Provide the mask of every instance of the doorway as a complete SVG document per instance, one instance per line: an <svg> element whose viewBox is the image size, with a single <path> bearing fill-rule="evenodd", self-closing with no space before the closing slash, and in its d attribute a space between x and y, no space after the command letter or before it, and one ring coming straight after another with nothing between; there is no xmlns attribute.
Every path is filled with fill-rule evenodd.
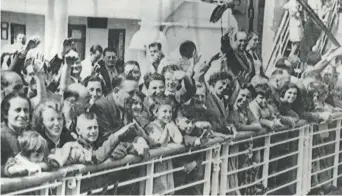
<svg viewBox="0 0 342 196"><path fill-rule="evenodd" d="M75 47L79 55L81 60L84 60L85 56L86 37L86 25L79 25L69 24L68 27L68 37L72 37L75 41Z"/></svg>
<svg viewBox="0 0 342 196"><path fill-rule="evenodd" d="M123 61L124 61L125 49L125 29L109 29L108 34L108 47L113 48L117 51L117 55L120 60Z"/></svg>
<svg viewBox="0 0 342 196"><path fill-rule="evenodd" d="M25 24L21 24L11 23L10 27L11 31L11 44L14 44L14 40L15 40L18 34L24 34L26 37L26 26Z"/></svg>

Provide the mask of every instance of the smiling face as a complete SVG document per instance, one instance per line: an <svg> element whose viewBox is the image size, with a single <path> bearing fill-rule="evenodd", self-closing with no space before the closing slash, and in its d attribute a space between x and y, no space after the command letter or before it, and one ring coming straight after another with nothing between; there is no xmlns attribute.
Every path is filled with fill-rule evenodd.
<svg viewBox="0 0 342 196"><path fill-rule="evenodd" d="M27 100L20 97L15 97L9 101L9 108L7 118L7 122L10 127L21 130L27 127L27 126L29 122L30 109L29 104Z"/></svg>
<svg viewBox="0 0 342 196"><path fill-rule="evenodd" d="M236 104L235 102L237 108L245 108L248 104L250 101L251 97L251 93L248 89L244 88L246 89L241 89L239 92L238 96L236 100Z"/></svg>
<svg viewBox="0 0 342 196"><path fill-rule="evenodd" d="M82 114L78 119L77 127L77 131L80 137L86 141L90 143L92 143L96 142L97 139L99 134L98 123L96 119L86 119Z"/></svg>
<svg viewBox="0 0 342 196"><path fill-rule="evenodd" d="M101 82L99 81L89 81L87 85L87 88L91 96L90 104L91 102L91 104L95 103L95 101L101 98L103 94Z"/></svg>
<svg viewBox="0 0 342 196"><path fill-rule="evenodd" d="M176 79L174 72L168 71L169 72L165 72L164 76L165 78L165 83L166 91L171 92L175 92L177 91L177 87L180 85L180 81Z"/></svg>
<svg viewBox="0 0 342 196"><path fill-rule="evenodd" d="M230 87L231 81L229 79L226 79L222 80L218 80L213 87L213 89L216 95L221 98L225 95L227 95L229 87Z"/></svg>
<svg viewBox="0 0 342 196"><path fill-rule="evenodd" d="M261 108L265 108L267 105L267 101L266 97L260 94L258 94L255 99L255 100Z"/></svg>
<svg viewBox="0 0 342 196"><path fill-rule="evenodd" d="M165 85L163 81L161 80L152 80L149 85L148 91L150 96L155 96L159 97L163 95L165 91Z"/></svg>
<svg viewBox="0 0 342 196"><path fill-rule="evenodd" d="M42 113L43 123L47 135L54 138L59 138L62 132L63 126L63 119L62 114L51 108L46 108Z"/></svg>
<svg viewBox="0 0 342 196"><path fill-rule="evenodd" d="M284 96L284 100L289 103L292 103L296 100L298 92L297 88L290 88L285 92Z"/></svg>
<svg viewBox="0 0 342 196"><path fill-rule="evenodd" d="M187 134L191 134L192 130L193 130L194 126L193 122L189 119L185 117L179 117L176 119L176 123L180 131L181 131Z"/></svg>
<svg viewBox="0 0 342 196"><path fill-rule="evenodd" d="M134 96L132 102L132 111L134 116L137 115L139 115L142 111L143 107L142 106L142 101L140 97L136 96Z"/></svg>
<svg viewBox="0 0 342 196"><path fill-rule="evenodd" d="M243 32L240 32L236 34L236 45L238 50L243 51L245 50L247 43L247 34Z"/></svg>
<svg viewBox="0 0 342 196"><path fill-rule="evenodd" d="M164 123L168 123L172 121L172 115L173 111L172 110L172 106L170 105L160 105L155 113L156 119L157 119Z"/></svg>

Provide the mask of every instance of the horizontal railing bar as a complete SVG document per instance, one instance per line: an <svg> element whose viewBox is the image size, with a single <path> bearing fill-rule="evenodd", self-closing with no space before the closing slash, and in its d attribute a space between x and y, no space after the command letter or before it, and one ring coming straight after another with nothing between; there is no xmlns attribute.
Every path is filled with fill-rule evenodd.
<svg viewBox="0 0 342 196"><path fill-rule="evenodd" d="M316 132L312 132L311 134L312 136L324 133L329 132L335 132L337 128L338 130L338 127L337 127L333 128L332 128L325 130Z"/></svg>
<svg viewBox="0 0 342 196"><path fill-rule="evenodd" d="M290 171L294 169L298 168L298 165L294 166L293 166L284 170L277 172L273 174L268 175L268 178L271 178L280 174L282 174Z"/></svg>
<svg viewBox="0 0 342 196"><path fill-rule="evenodd" d="M266 195L270 193L274 192L283 188L291 185L298 182L298 180L297 180L290 182L280 186L268 191L265 193L263 194Z"/></svg>
<svg viewBox="0 0 342 196"><path fill-rule="evenodd" d="M310 189L312 189L320 187L325 184L330 182L340 177L342 177L342 174L339 175L335 177L332 177L332 178L326 181L316 185L315 186Z"/></svg>
<svg viewBox="0 0 342 196"><path fill-rule="evenodd" d="M22 190L20 190L15 192L5 193L7 195L15 195L19 194L26 193L30 192L44 189L48 188L55 187L62 185L62 182L55 182L52 184L47 184L35 187L29 188Z"/></svg>
<svg viewBox="0 0 342 196"><path fill-rule="evenodd" d="M228 175L226 176L231 175L232 175L239 172L254 168L254 167L258 167L263 165L265 163L263 162L261 163L254 165L256 166L253 165L246 167L233 171L222 174L224 175Z"/></svg>
<svg viewBox="0 0 342 196"><path fill-rule="evenodd" d="M311 162L314 162L324 159L335 156L336 154L337 153L334 153L324 156L313 159Z"/></svg>
<svg viewBox="0 0 342 196"><path fill-rule="evenodd" d="M296 152L294 152L280 156L269 160L268 162L273 162L284 158L298 154L297 150Z"/></svg>
<svg viewBox="0 0 342 196"><path fill-rule="evenodd" d="M316 174L322 173L326 171L334 169L335 166L332 166L328 167L322 170L317 171L312 173L311 176L318 175Z"/></svg>
<svg viewBox="0 0 342 196"><path fill-rule="evenodd" d="M238 187L234 187L236 188L226 190L226 193L231 192L232 192L242 189L255 185L263 181L264 180L266 179L262 178L260 179L259 179L252 183Z"/></svg>
<svg viewBox="0 0 342 196"><path fill-rule="evenodd" d="M330 141L332 142L328 142L316 145L312 147L313 149L318 148L324 146L331 145L336 143L336 141Z"/></svg>
<svg viewBox="0 0 342 196"><path fill-rule="evenodd" d="M276 143L272 143L268 146L271 147L272 147L287 143L298 140L299 138L300 137L296 137L291 139L283 141L281 141Z"/></svg>
<svg viewBox="0 0 342 196"><path fill-rule="evenodd" d="M206 182L206 180L201 180L196 182L195 182L180 186L169 190L161 194L161 195L165 195L169 193L184 189L190 187L196 186L197 185L202 184Z"/></svg>

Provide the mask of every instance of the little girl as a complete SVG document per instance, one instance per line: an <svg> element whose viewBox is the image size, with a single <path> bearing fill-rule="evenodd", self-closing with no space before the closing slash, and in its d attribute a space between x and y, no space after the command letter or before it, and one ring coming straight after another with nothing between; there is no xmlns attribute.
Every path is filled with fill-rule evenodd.
<svg viewBox="0 0 342 196"><path fill-rule="evenodd" d="M44 153L47 148L47 143L45 139L37 132L33 131L24 131L17 139L20 150L21 152L14 157L8 160L5 166L5 172L4 170L5 175L10 177L22 175L30 175L41 172L41 168L38 163L42 162L44 157Z"/></svg>
<svg viewBox="0 0 342 196"><path fill-rule="evenodd" d="M170 141L177 144L181 144L183 140L183 137L175 123L173 121L174 103L170 97L166 97L158 99L154 105L152 105L152 110L155 117L155 120L151 122L146 126L146 130L151 139L163 146L166 146ZM154 179L153 194L161 194L166 191L174 188L174 180L173 175L171 172L170 174L164 175ZM168 160L160 163L155 163L155 173L158 173L173 169L172 160Z"/></svg>

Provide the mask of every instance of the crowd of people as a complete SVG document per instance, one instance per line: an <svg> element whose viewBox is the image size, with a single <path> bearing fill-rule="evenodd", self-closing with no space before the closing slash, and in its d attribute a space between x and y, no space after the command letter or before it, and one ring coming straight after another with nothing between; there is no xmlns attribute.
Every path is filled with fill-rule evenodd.
<svg viewBox="0 0 342 196"><path fill-rule="evenodd" d="M150 148L167 147L168 143L182 144L189 148L205 145L211 138L218 137L226 139L233 135L254 135L267 132L279 131L297 127L313 122L318 123L331 121L342 109L340 92L336 85L338 74L335 67L340 63L336 57L342 56L342 48L330 50L323 56L315 51L310 51L303 66L304 70L299 79L292 76L294 62L284 57L278 60L272 73L268 78L264 73L262 59L257 49L260 41L259 35L253 32L249 33L232 29L221 37L221 50L210 59L202 60L194 41L185 40L179 47L179 52L182 58L176 63L169 63L167 56L162 53L162 45L158 42L148 44L149 63L146 70L141 70L140 62L129 60L125 62L120 61L116 50L95 45L89 49L91 60L90 64L80 60L72 38L65 39L59 52L50 60L46 59L43 54L34 50L40 42L37 37L25 41L22 35L17 36L17 44L11 52L2 52L1 61L1 177L12 177L34 175L44 170L54 170L67 165L76 164L100 164L106 161L121 160L129 153L148 160ZM196 156L180 162L165 161L155 165L155 172L162 172L173 168L182 163L185 167L185 180L171 173L164 176L157 177L154 182L153 193L161 193L192 180L203 178L204 170L200 168L204 157ZM259 151L238 161L230 161L228 170L234 170L255 163L260 163L263 159ZM235 176L228 182L231 188L243 184L252 179L260 177L260 172L247 172L243 175ZM254 194L265 189L262 185L242 190L242 194ZM202 195L199 185L179 193ZM220 66L219 71L209 74L212 65ZM230 151L246 150L244 146L239 146Z"/></svg>

